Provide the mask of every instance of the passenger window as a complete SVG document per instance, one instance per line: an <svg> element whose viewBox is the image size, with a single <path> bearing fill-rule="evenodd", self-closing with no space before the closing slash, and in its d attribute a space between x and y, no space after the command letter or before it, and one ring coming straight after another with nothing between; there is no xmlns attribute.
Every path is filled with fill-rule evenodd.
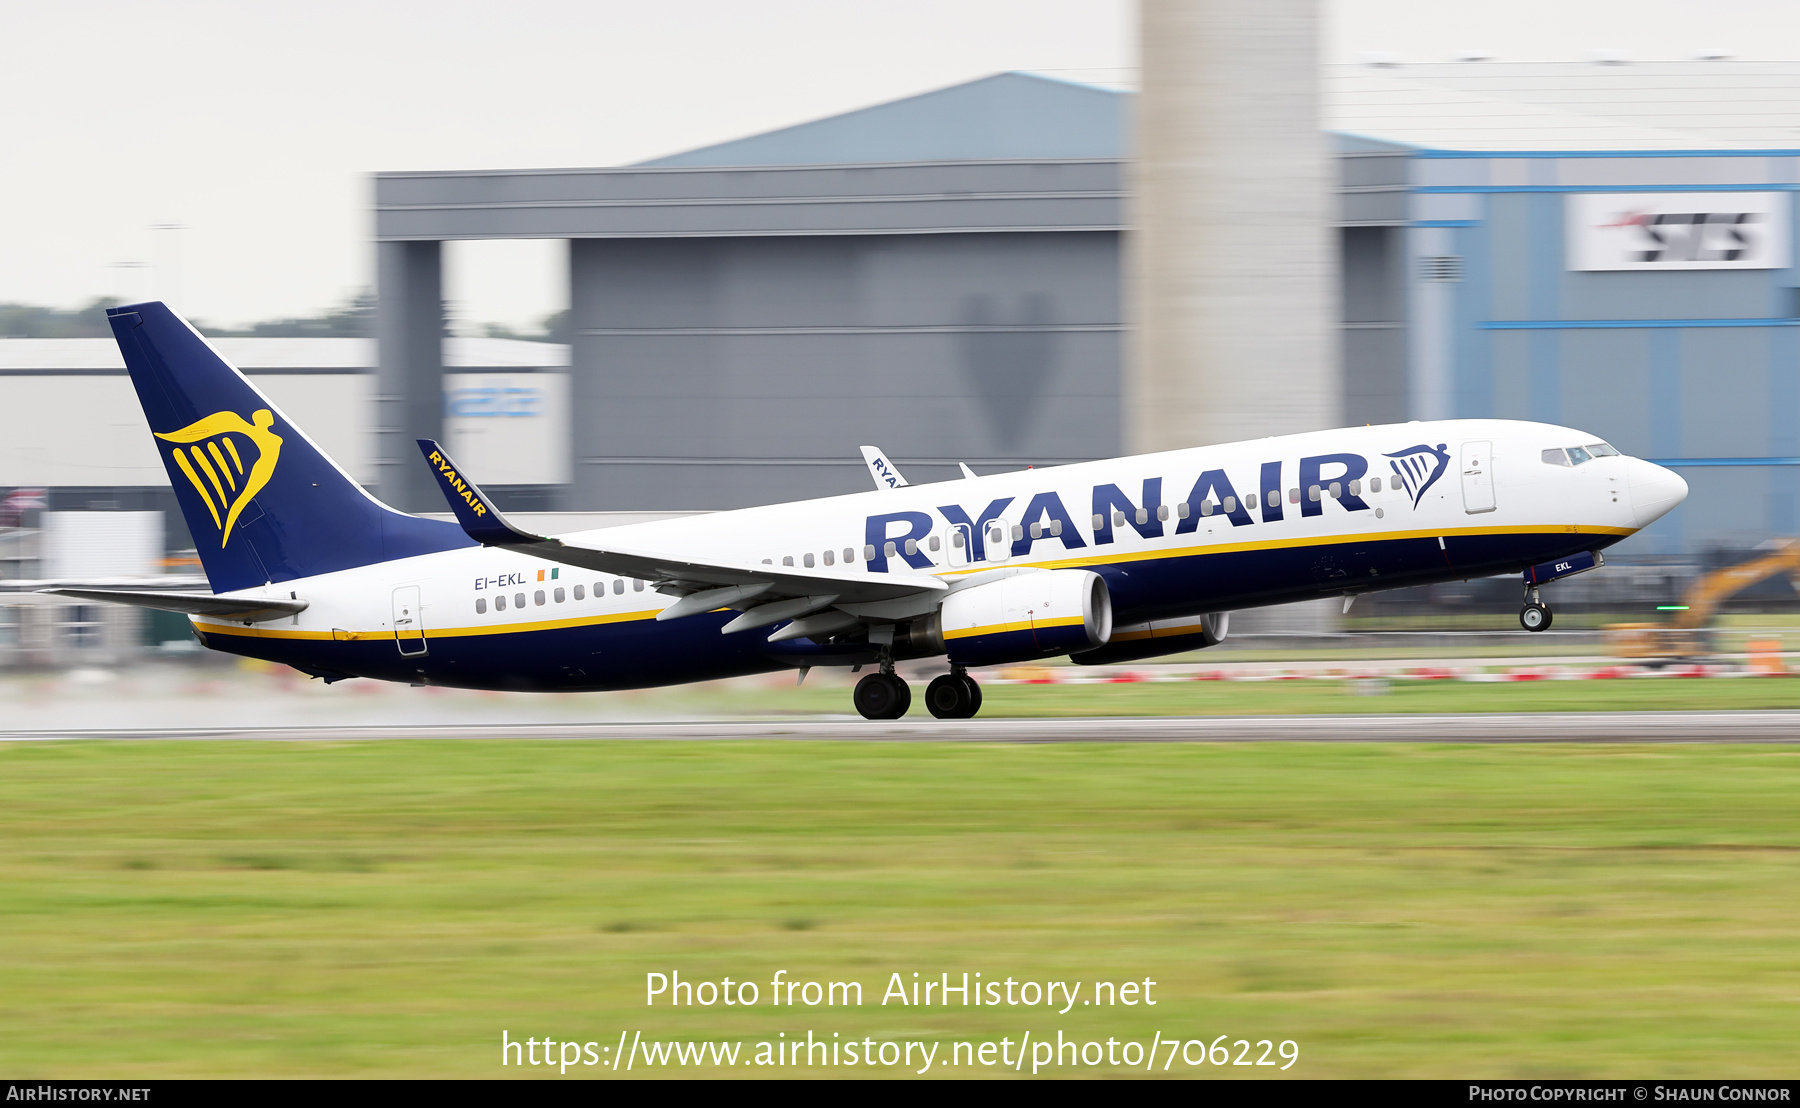
<svg viewBox="0 0 1800 1108"><path fill-rule="evenodd" d="M1570 465L1566 452L1562 448L1543 449L1540 456L1544 464L1566 467Z"/></svg>
<svg viewBox="0 0 1800 1108"><path fill-rule="evenodd" d="M904 549L906 556L915 555L918 551L918 545L915 539L908 538L904 543Z"/></svg>
<svg viewBox="0 0 1800 1108"><path fill-rule="evenodd" d="M1041 523L1032 523L1029 528L1031 537L1034 540L1042 538L1043 532Z"/></svg>
<svg viewBox="0 0 1800 1108"><path fill-rule="evenodd" d="M823 551L823 562L825 566L831 566L835 564L834 552L830 550Z"/></svg>
<svg viewBox="0 0 1800 1108"><path fill-rule="evenodd" d="M1567 448L1567 452L1573 465L1578 466L1592 459L1592 456L1582 447L1576 446Z"/></svg>
<svg viewBox="0 0 1800 1108"><path fill-rule="evenodd" d="M1012 538L1016 541L1021 540L1024 535L1023 528L1017 524L1012 527Z"/></svg>
<svg viewBox="0 0 1800 1108"><path fill-rule="evenodd" d="M1290 489L1288 493L1289 503L1296 504L1300 503L1300 490L1296 487Z"/></svg>
<svg viewBox="0 0 1800 1108"><path fill-rule="evenodd" d="M876 557L876 548L871 544L867 544L863 549L863 557L865 561L872 560Z"/></svg>
<svg viewBox="0 0 1800 1108"><path fill-rule="evenodd" d="M536 605L541 606L547 602L544 590L536 590L534 594L534 601Z"/></svg>
<svg viewBox="0 0 1800 1108"><path fill-rule="evenodd" d="M1321 500L1321 487L1315 484L1309 487L1307 494L1310 501L1317 502Z"/></svg>
<svg viewBox="0 0 1800 1108"><path fill-rule="evenodd" d="M1214 506L1210 500L1203 500L1200 506L1199 512L1202 517L1209 517L1213 514Z"/></svg>
<svg viewBox="0 0 1800 1108"><path fill-rule="evenodd" d="M475 609L477 614L485 614L487 611L487 601L483 598L478 598L475 603Z"/></svg>
<svg viewBox="0 0 1800 1108"><path fill-rule="evenodd" d="M1060 537L1062 533L1062 520L1053 520L1050 525L1050 534L1054 537Z"/></svg>
<svg viewBox="0 0 1800 1108"><path fill-rule="evenodd" d="M928 542L929 549L934 552L941 548L941 541L938 536L934 535L929 537Z"/></svg>
<svg viewBox="0 0 1800 1108"><path fill-rule="evenodd" d="M897 556L897 551L896 544L891 541L885 542L884 550L885 556L891 558Z"/></svg>
<svg viewBox="0 0 1800 1108"><path fill-rule="evenodd" d="M952 549L961 549L964 545L964 538L961 529L957 529L952 531L950 538Z"/></svg>
<svg viewBox="0 0 1800 1108"><path fill-rule="evenodd" d="M809 552L804 555L802 559L802 565L806 568L813 568L815 565L815 556Z"/></svg>
<svg viewBox="0 0 1800 1108"><path fill-rule="evenodd" d="M1223 510L1228 514L1234 513L1237 509L1237 504L1235 496L1226 496L1223 501Z"/></svg>
<svg viewBox="0 0 1800 1108"><path fill-rule="evenodd" d="M1370 484L1370 488L1373 493L1377 493L1381 492L1382 486L1382 481L1380 477L1371 478Z"/></svg>
<svg viewBox="0 0 1800 1108"><path fill-rule="evenodd" d="M1188 502L1184 501L1178 503L1176 507L1176 514L1179 519L1186 519L1190 517L1191 513L1191 509Z"/></svg>
<svg viewBox="0 0 1800 1108"><path fill-rule="evenodd" d="M1136 509L1135 518L1137 525L1145 525L1148 521L1148 510L1144 508Z"/></svg>
<svg viewBox="0 0 1800 1108"><path fill-rule="evenodd" d="M640 592L644 591L646 583L643 579L633 579L632 586L634 590Z"/></svg>
<svg viewBox="0 0 1800 1108"><path fill-rule="evenodd" d="M773 565L773 560L770 558L765 558L761 560L761 564L769 565Z"/></svg>
<svg viewBox="0 0 1800 1108"><path fill-rule="evenodd" d="M1253 510L1257 508L1257 494L1251 493L1246 495L1244 502L1247 508Z"/></svg>
<svg viewBox="0 0 1800 1108"><path fill-rule="evenodd" d="M1004 531L997 526L989 533L989 540L991 543L998 544L1004 541Z"/></svg>
<svg viewBox="0 0 1800 1108"><path fill-rule="evenodd" d="M1361 494L1361 484L1360 480L1351 480L1348 484L1348 491L1353 497Z"/></svg>
<svg viewBox="0 0 1800 1108"><path fill-rule="evenodd" d="M1594 443L1588 445L1587 449L1593 457L1604 457L1621 456L1618 450L1606 443Z"/></svg>
<svg viewBox="0 0 1800 1108"><path fill-rule="evenodd" d="M507 607L507 598L503 595L497 595L494 600L496 611L505 611Z"/></svg>
<svg viewBox="0 0 1800 1108"><path fill-rule="evenodd" d="M1099 514L1094 514L1091 523L1092 529L1097 531L1103 529L1105 525L1105 519L1103 515Z"/></svg>
<svg viewBox="0 0 1800 1108"><path fill-rule="evenodd" d="M625 590L625 586L624 579L615 579L613 583L613 591L615 595L622 595Z"/></svg>
<svg viewBox="0 0 1800 1108"><path fill-rule="evenodd" d="M1169 517L1169 508L1165 505L1159 505L1157 508L1157 518L1161 521L1167 521Z"/></svg>
<svg viewBox="0 0 1800 1108"><path fill-rule="evenodd" d="M514 604L515 608L522 609L526 606L526 595L523 591L514 595Z"/></svg>
<svg viewBox="0 0 1800 1108"><path fill-rule="evenodd" d="M1126 519L1123 511L1114 511L1114 527L1122 527L1126 525Z"/></svg>
<svg viewBox="0 0 1800 1108"><path fill-rule="evenodd" d="M845 564L852 564L855 560L855 552L854 548L845 548L843 552L843 560Z"/></svg>
<svg viewBox="0 0 1800 1108"><path fill-rule="evenodd" d="M581 601L585 599L585 586L577 584L573 588L573 598L577 601Z"/></svg>
<svg viewBox="0 0 1800 1108"><path fill-rule="evenodd" d="M782 560L782 566L791 567L795 564L792 556L784 556Z"/></svg>
<svg viewBox="0 0 1800 1108"><path fill-rule="evenodd" d="M1342 486L1340 482L1332 482L1329 486L1329 496L1335 499L1341 498L1343 491Z"/></svg>
<svg viewBox="0 0 1800 1108"><path fill-rule="evenodd" d="M566 594L563 588L559 587L553 590L553 598L554 602L560 604L565 602Z"/></svg>

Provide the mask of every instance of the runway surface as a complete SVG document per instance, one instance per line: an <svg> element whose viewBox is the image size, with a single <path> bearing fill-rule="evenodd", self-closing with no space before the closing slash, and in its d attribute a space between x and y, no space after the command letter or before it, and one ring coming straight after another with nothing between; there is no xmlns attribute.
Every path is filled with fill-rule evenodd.
<svg viewBox="0 0 1800 1108"><path fill-rule="evenodd" d="M321 741L407 740L420 738L720 741L766 739L808 741L1055 743L1092 742L1293 742L1621 743L1662 742L1757 743L1800 742L1800 711L1747 711L1739 712L1689 712L1308 716L1199 718L1005 718L952 721L916 718L881 723L846 717L788 719L519 724L106 729L41 731L0 731L0 742L94 739L138 740L179 739Z"/></svg>

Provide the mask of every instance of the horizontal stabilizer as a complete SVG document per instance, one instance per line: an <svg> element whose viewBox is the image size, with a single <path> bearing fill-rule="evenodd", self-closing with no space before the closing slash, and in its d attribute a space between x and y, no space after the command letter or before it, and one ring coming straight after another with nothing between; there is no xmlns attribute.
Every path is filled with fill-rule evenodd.
<svg viewBox="0 0 1800 1108"><path fill-rule="evenodd" d="M209 593L185 593L164 591L68 588L50 588L39 592L79 599L101 601L187 614L215 616L250 622L255 622L295 615L309 607L309 601L298 599L261 598L217 596Z"/></svg>

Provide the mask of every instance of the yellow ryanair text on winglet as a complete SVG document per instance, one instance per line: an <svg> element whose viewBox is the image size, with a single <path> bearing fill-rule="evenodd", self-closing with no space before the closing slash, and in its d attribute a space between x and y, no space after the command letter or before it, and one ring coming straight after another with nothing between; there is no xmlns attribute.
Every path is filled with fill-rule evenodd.
<svg viewBox="0 0 1800 1108"><path fill-rule="evenodd" d="M270 430L275 419L270 409L257 409L249 422L233 411L216 412L174 432L158 433L154 437L176 444L170 457L202 498L221 533L221 549L225 546L240 515L273 476L283 439ZM256 448L256 457L246 472L242 454L232 435L241 435Z"/></svg>
<svg viewBox="0 0 1800 1108"><path fill-rule="evenodd" d="M478 517L485 517L487 508L475 495L473 490L457 475L453 468L438 451L432 451L427 459L435 465L447 485L462 497Z"/></svg>

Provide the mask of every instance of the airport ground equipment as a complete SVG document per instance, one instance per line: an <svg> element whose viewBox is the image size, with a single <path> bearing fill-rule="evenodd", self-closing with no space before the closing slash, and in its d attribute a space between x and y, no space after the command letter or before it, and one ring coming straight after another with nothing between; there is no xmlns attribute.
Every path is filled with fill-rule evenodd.
<svg viewBox="0 0 1800 1108"><path fill-rule="evenodd" d="M1608 652L1619 657L1651 662L1700 657L1713 652L1710 624L1720 604L1740 591L1785 573L1800 592L1800 539L1777 540L1768 552L1756 558L1707 573L1695 581L1683 596L1683 607L1667 623L1623 623L1603 627Z"/></svg>

